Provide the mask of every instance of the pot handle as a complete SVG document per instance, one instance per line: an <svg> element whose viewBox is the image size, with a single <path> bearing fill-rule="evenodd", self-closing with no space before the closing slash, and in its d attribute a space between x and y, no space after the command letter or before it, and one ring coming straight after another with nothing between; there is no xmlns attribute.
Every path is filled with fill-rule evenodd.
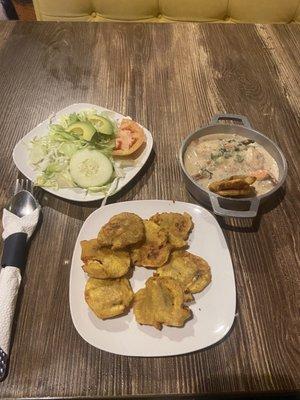
<svg viewBox="0 0 300 400"><path fill-rule="evenodd" d="M213 210L214 213L223 217L246 218L253 218L257 216L258 209L260 201L257 197L254 198L250 200L246 200L250 202L250 205L249 210L245 211L231 210L224 208L220 206L219 199L216 195L213 195L209 194Z"/></svg>
<svg viewBox="0 0 300 400"><path fill-rule="evenodd" d="M240 121L244 127L251 128L250 122L246 116L233 114L217 114L212 117L211 124L218 124L220 120L229 120Z"/></svg>

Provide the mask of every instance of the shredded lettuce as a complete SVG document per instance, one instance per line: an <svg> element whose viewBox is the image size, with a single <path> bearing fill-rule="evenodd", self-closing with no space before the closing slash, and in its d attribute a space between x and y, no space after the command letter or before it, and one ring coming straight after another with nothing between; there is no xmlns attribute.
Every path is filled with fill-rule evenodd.
<svg viewBox="0 0 300 400"><path fill-rule="evenodd" d="M98 193L100 192L106 194L108 191L111 185L111 181L109 184L103 186L95 187L90 187L87 189L88 193Z"/></svg>
<svg viewBox="0 0 300 400"><path fill-rule="evenodd" d="M78 146L75 143L71 142L63 142L59 147L59 149L60 153L61 153L67 157L71 158L75 152L79 150Z"/></svg>
<svg viewBox="0 0 300 400"><path fill-rule="evenodd" d="M35 183L38 186L46 187L55 189L77 187L70 174L69 169L70 159L76 152L85 148L100 150L104 154L111 159L114 166L115 164L112 158L112 151L115 145L115 135L117 131L117 123L112 117L110 113L102 112L100 113L95 110L87 110L80 112L62 116L57 123L49 125L49 132L44 136L40 137L36 137L29 143L29 160L37 172L38 176ZM92 120L96 116L100 116L108 118L114 128L114 135L104 135L97 131L94 135L91 141L87 141L75 133L66 132L66 129L72 124L79 121L83 122ZM112 182L100 187L92 187L87 189L87 193L99 193L97 192L107 193L110 187ZM125 175L121 172L121 168L117 165L118 175ZM94 127L97 129L97 123L93 122Z"/></svg>
<svg viewBox="0 0 300 400"><path fill-rule="evenodd" d="M59 122L62 127L66 129L68 126L74 123L79 121L78 114L76 113L71 113L73 114L66 115L61 117Z"/></svg>

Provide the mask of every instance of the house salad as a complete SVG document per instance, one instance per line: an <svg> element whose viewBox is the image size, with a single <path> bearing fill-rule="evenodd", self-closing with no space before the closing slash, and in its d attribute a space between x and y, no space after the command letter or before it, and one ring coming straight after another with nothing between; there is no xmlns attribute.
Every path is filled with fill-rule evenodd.
<svg viewBox="0 0 300 400"><path fill-rule="evenodd" d="M57 123L49 125L49 130L46 135L33 138L29 144L29 160L37 175L35 185L54 189L71 188L81 188L89 192L101 192L106 193L114 180L126 174L126 169L134 166L136 157L146 140L143 128L136 122L128 118L114 120L108 112L99 112L95 110L87 110L79 112L75 112L61 117Z"/></svg>

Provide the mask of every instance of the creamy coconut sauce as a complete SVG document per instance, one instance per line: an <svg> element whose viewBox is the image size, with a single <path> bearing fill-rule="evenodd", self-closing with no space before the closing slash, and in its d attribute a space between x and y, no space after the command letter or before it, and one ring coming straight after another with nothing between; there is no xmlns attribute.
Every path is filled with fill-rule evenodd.
<svg viewBox="0 0 300 400"><path fill-rule="evenodd" d="M269 191L276 185L279 175L278 165L274 159L261 145L254 141L235 134L212 134L192 141L187 148L184 157L184 163L186 170L193 180L206 189L208 184L212 182L228 178L233 175L248 175L255 176L257 179L253 185L258 196Z"/></svg>

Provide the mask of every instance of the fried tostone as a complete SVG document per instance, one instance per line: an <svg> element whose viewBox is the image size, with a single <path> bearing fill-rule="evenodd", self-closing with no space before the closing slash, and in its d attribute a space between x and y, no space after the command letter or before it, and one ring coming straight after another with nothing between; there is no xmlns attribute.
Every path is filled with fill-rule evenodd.
<svg viewBox="0 0 300 400"><path fill-rule="evenodd" d="M160 268L156 271L155 275L162 277L170 277L177 280L181 285L185 293L194 293L201 292L211 281L211 270L209 264L202 258L186 251L177 251L172 254L169 263Z"/></svg>
<svg viewBox="0 0 300 400"><path fill-rule="evenodd" d="M192 313L190 309L184 305L185 297L182 287L175 279L168 277L152 277L147 280L145 288L139 290L135 295L133 309L137 322L143 325L151 325L158 329L161 329L163 324L164 325L179 327L183 326L186 321L191 317Z"/></svg>
<svg viewBox="0 0 300 400"><path fill-rule="evenodd" d="M163 265L168 261L171 250L171 246L167 242L167 235L165 231L152 221L144 220L145 232L146 239L145 243L138 245L133 247L131 251L131 258L134 265L150 268L157 268Z"/></svg>
<svg viewBox="0 0 300 400"><path fill-rule="evenodd" d="M131 259L133 264L141 267L152 268L158 268L164 265L168 261L172 247L168 243L160 247L150 243L147 243L139 247L132 249L131 254Z"/></svg>
<svg viewBox="0 0 300 400"><path fill-rule="evenodd" d="M89 241L85 240L81 242L82 249L82 253L81 257L84 264L82 267L85 272L91 277L101 279L118 278L124 276L129 270L131 265L131 261L129 252L122 250L112 250L109 248L99 248L98 244L97 239L93 239Z"/></svg>
<svg viewBox="0 0 300 400"><path fill-rule="evenodd" d="M221 196L226 197L250 197L255 195L255 188L251 186L256 180L256 178L251 176L243 175L235 175L225 179L218 181L211 182L208 186L209 190Z"/></svg>
<svg viewBox="0 0 300 400"><path fill-rule="evenodd" d="M255 196L256 193L254 188L250 186L242 189L235 189L221 190L217 192L217 194L223 197L228 197L239 198L239 197L243 198L247 197L251 197Z"/></svg>
<svg viewBox="0 0 300 400"><path fill-rule="evenodd" d="M157 224L154 222L150 220L145 220L143 221L145 228L145 232L146 242L149 243L159 246L162 246L166 244L168 239L166 232Z"/></svg>
<svg viewBox="0 0 300 400"><path fill-rule="evenodd" d="M112 246L112 250L125 248L128 246L133 245L144 240L145 238L145 230L144 226L143 221L139 216L133 213L123 212L112 217L101 229L99 233L97 238L99 246Z"/></svg>
<svg viewBox="0 0 300 400"><path fill-rule="evenodd" d="M129 307L134 295L128 279L124 278L112 279L101 279L89 278L85 287L85 301L96 316L102 319L111 318L124 313Z"/></svg>
<svg viewBox="0 0 300 400"><path fill-rule="evenodd" d="M184 212L183 214L170 212L170 213L164 212L166 213L157 213L149 219L154 222L158 225L167 233L169 242L173 248L181 248L187 246L187 241L189 234L193 227L193 222L191 216L187 213Z"/></svg>

